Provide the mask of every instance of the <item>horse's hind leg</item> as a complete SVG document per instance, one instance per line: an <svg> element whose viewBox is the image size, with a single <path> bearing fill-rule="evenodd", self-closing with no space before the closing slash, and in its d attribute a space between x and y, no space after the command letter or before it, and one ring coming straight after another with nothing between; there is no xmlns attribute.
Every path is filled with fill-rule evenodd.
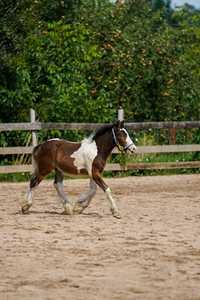
<svg viewBox="0 0 200 300"><path fill-rule="evenodd" d="M97 187L97 186L93 179L90 179L90 190L85 193L81 194L73 209L74 213L81 214L84 209L88 207L92 199L96 193Z"/></svg>
<svg viewBox="0 0 200 300"><path fill-rule="evenodd" d="M29 209L32 205L32 190L37 187L43 178L42 176L37 175L33 174L30 180L29 188L27 194L25 201L22 204L22 213L24 214L28 213Z"/></svg>
<svg viewBox="0 0 200 300"><path fill-rule="evenodd" d="M55 177L54 186L63 205L64 209L63 214L71 215L73 214L73 210L71 205L69 201L64 192L63 180L64 178L63 173L56 169L55 172Z"/></svg>

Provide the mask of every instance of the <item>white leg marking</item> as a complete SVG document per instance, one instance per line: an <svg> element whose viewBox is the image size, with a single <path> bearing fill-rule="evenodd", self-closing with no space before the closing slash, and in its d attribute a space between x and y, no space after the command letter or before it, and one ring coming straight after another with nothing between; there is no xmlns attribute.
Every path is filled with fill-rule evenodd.
<svg viewBox="0 0 200 300"><path fill-rule="evenodd" d="M22 212L24 213L28 213L29 208L32 206L32 189L29 188L27 192L26 197L24 200L24 202L23 200L21 204Z"/></svg>
<svg viewBox="0 0 200 300"><path fill-rule="evenodd" d="M32 204L32 192L30 188L29 189L27 195L27 201L31 206Z"/></svg>
<svg viewBox="0 0 200 300"><path fill-rule="evenodd" d="M111 207L111 211L114 217L118 218L122 218L121 217L119 213L119 211L115 202L115 201L112 196L111 189L109 188L107 188L105 192L108 200L109 200L110 205Z"/></svg>

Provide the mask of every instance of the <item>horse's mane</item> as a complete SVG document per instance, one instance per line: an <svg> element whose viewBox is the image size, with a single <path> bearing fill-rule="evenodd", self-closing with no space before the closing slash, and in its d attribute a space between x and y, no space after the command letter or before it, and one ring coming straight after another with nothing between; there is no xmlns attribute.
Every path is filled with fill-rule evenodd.
<svg viewBox="0 0 200 300"><path fill-rule="evenodd" d="M93 134L92 139L93 140L94 140L99 137L106 133L108 130L112 129L113 125L106 125L101 127Z"/></svg>

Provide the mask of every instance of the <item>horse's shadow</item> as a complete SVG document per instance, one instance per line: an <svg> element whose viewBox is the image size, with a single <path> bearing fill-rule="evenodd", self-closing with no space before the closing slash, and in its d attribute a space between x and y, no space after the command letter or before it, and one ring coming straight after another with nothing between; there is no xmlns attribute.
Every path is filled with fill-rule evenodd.
<svg viewBox="0 0 200 300"><path fill-rule="evenodd" d="M80 214L75 214L71 216L68 216L62 213L62 212L46 210L42 211L41 211L32 210L25 214L24 214L20 211L13 213L13 215L17 215L28 216L33 214L34 215L46 215L57 216L70 217L78 216L81 217L89 217L87 218L94 217L103 218L103 216L96 212L88 212L90 213L85 212Z"/></svg>

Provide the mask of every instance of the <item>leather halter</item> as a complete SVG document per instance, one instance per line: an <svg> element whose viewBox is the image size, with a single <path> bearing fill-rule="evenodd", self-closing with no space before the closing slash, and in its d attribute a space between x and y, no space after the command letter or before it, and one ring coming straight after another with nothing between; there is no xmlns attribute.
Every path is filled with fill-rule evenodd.
<svg viewBox="0 0 200 300"><path fill-rule="evenodd" d="M128 143L125 145L124 146L120 145L120 144L117 139L114 128L112 128L112 133L114 141L120 152L125 151L131 146L133 145L133 142L129 143ZM127 134L126 130L123 128L119 130L121 131L125 131L126 135Z"/></svg>

